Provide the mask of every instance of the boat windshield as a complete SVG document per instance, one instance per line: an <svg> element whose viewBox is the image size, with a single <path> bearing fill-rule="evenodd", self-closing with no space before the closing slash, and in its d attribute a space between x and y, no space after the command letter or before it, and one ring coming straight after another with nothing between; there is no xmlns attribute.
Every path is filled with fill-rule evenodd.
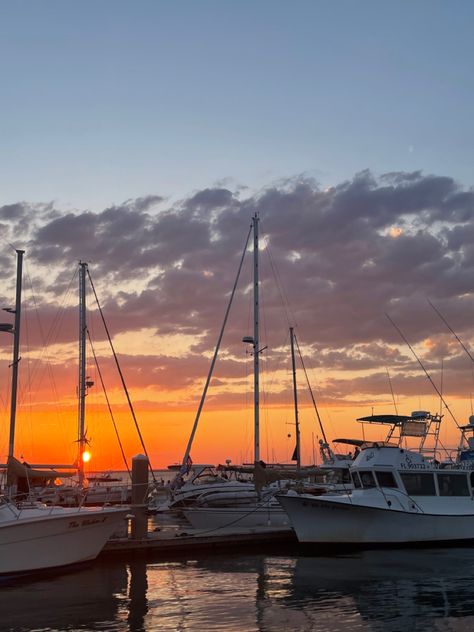
<svg viewBox="0 0 474 632"><path fill-rule="evenodd" d="M371 488L376 487L376 484L373 473L370 471L359 471L360 478L362 485L363 488Z"/></svg>
<svg viewBox="0 0 474 632"><path fill-rule="evenodd" d="M324 479L325 483L332 484L350 484L351 480L349 470L348 468L332 468L327 472L325 474Z"/></svg>

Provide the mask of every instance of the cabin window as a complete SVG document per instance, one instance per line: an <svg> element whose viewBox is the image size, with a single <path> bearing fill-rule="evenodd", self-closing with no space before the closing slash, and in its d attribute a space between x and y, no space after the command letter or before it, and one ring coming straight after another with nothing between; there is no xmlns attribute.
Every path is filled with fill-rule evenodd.
<svg viewBox="0 0 474 632"><path fill-rule="evenodd" d="M474 472L471 472L470 475L470 479L471 487L474 491Z"/></svg>
<svg viewBox="0 0 474 632"><path fill-rule="evenodd" d="M390 487L394 488L398 487L392 472L386 471L377 471L375 472L378 483L380 487Z"/></svg>
<svg viewBox="0 0 474 632"><path fill-rule="evenodd" d="M433 474L429 473L401 473L401 478L405 486L407 494L411 495L428 496L435 496L436 493Z"/></svg>
<svg viewBox="0 0 474 632"><path fill-rule="evenodd" d="M361 488L361 484L359 476L357 472L352 472L351 475L353 483L355 488Z"/></svg>
<svg viewBox="0 0 474 632"><path fill-rule="evenodd" d="M466 476L465 474L444 473L442 474L438 474L438 484L440 496L470 496Z"/></svg>
<svg viewBox="0 0 474 632"><path fill-rule="evenodd" d="M350 484L351 480L350 478L350 474L348 469L343 469L342 472L342 483L346 484Z"/></svg>
<svg viewBox="0 0 474 632"><path fill-rule="evenodd" d="M374 478L373 473L370 471L361 471L359 472L361 481L363 488L371 488L376 487L375 479Z"/></svg>

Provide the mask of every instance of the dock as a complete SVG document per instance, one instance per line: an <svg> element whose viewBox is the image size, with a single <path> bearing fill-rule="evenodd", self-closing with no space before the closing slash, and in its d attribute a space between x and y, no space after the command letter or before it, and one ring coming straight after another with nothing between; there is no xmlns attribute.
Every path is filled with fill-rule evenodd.
<svg viewBox="0 0 474 632"><path fill-rule="evenodd" d="M261 551L295 545L297 541L294 530L287 526L263 526L243 528L235 525L235 519L229 526L206 529L194 529L179 512L171 511L150 515L146 501L148 490L148 459L143 455L137 455L132 460L132 502L127 526L122 533L116 533L106 544L100 555L120 557L127 560L136 555L149 555L155 557L179 557L225 551L230 551L246 553L251 550Z"/></svg>
<svg viewBox="0 0 474 632"><path fill-rule="evenodd" d="M170 557L201 553L205 554L224 551L245 552L256 549L261 550L270 548L290 546L296 544L297 540L293 530L267 527L262 529L248 529L244 531L239 530L221 529L216 533L212 533L191 529L164 529L157 531L149 532L145 538L135 539L129 537L113 538L107 543L100 556L118 556L122 557L149 554L155 557Z"/></svg>

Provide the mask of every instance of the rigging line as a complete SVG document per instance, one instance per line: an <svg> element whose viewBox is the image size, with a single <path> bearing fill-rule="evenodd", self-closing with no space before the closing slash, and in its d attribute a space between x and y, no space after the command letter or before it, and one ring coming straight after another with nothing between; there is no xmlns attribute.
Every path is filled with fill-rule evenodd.
<svg viewBox="0 0 474 632"><path fill-rule="evenodd" d="M9 247L16 252L17 250L17 249L13 244L0 234L0 239Z"/></svg>
<svg viewBox="0 0 474 632"><path fill-rule="evenodd" d="M285 314L288 326L292 325L292 320L296 327L296 321L292 310L291 310L289 301L283 288L283 284L275 263L272 256L269 244L266 242L265 249L269 260L270 266L280 298Z"/></svg>
<svg viewBox="0 0 474 632"><path fill-rule="evenodd" d="M444 360L445 359L441 358L441 366L440 385L440 391L442 395L443 389L444 369ZM440 417L442 414L442 400L440 397Z"/></svg>
<svg viewBox="0 0 474 632"><path fill-rule="evenodd" d="M396 415L398 415L398 411L396 402L394 394L393 387L390 375L387 367L386 366L386 370L389 384L393 402L395 410Z"/></svg>
<svg viewBox="0 0 474 632"><path fill-rule="evenodd" d="M395 323L390 316L386 313L387 318L398 332L403 341L406 343L415 358L436 392L440 398L443 404L448 411L451 417L455 423L458 429L460 429L460 426L450 408L446 402L440 391L435 384L433 380L429 374L426 370L423 364L410 344L400 329Z"/></svg>
<svg viewBox="0 0 474 632"><path fill-rule="evenodd" d="M34 384L37 383L37 389L42 385L43 376L38 376L43 360L45 364L45 374L49 376L50 385L53 396L55 410L58 419L64 418L64 413L59 406L60 399L55 380L54 373L48 350L48 346L51 342L52 335L55 330L57 331L56 338L59 334L60 328L60 323L65 319L65 311L64 307L70 294L72 284L78 271L74 271L60 305L56 312L52 323L46 336L45 336L33 283L30 273L27 261L25 267L25 273L29 283L36 321L42 345L41 352L32 365L31 371L29 375L29 382L32 390ZM61 426L65 432L64 423Z"/></svg>
<svg viewBox="0 0 474 632"><path fill-rule="evenodd" d="M448 454L448 448L446 448L442 442L438 438L438 442L441 447L441 448L446 454L447 456Z"/></svg>
<svg viewBox="0 0 474 632"><path fill-rule="evenodd" d="M20 401L28 399L28 419L30 426L30 431L29 435L31 452L33 452L33 432L31 432L32 407L31 368L31 357L30 334L30 320L28 310L24 310L25 331L26 353L27 391L25 394L25 387L23 387L23 392L21 395Z"/></svg>
<svg viewBox="0 0 474 632"><path fill-rule="evenodd" d="M148 464L154 483L157 484L157 480L151 463L135 413L129 394L118 358L116 353L103 312L90 274L89 267L86 267L87 273L101 318L109 343L121 381L136 429L139 438L145 455L148 460Z"/></svg>
<svg viewBox="0 0 474 632"><path fill-rule="evenodd" d="M310 394L317 417L319 424L323 437L325 443L328 444L328 442L316 402L306 369L302 354L300 348L298 340L295 333L295 340L298 352L307 383Z"/></svg>
<svg viewBox="0 0 474 632"><path fill-rule="evenodd" d="M44 359L50 379L53 392L57 401L59 400L54 380L53 372L48 351L48 344L54 344L53 337L53 333L56 329L56 338L59 334L60 326L60 322L64 320L65 316L65 311L64 306L69 296L72 284L77 274L77 269L73 274L63 298L62 304L58 308L46 336L45 336L40 316L33 285L29 272L28 265L26 265L26 273L30 284L31 294L33 300L37 324L40 334L43 347L39 358L37 358L32 370L31 380L33 384L40 366Z"/></svg>
<svg viewBox="0 0 474 632"><path fill-rule="evenodd" d="M260 321L262 326L260 330L261 332L263 328L264 336L260 335L260 342L262 347L260 371L260 385L262 397L263 411L263 420L265 428L265 435L267 451L267 461L269 460L268 441L268 429L270 425L268 399L269 395L268 378L270 371L271 362L269 354L264 354L263 351L268 348L268 342L267 313L265 295L262 288L259 295L260 305L261 305L260 310L261 317ZM272 381L270 378L270 385Z"/></svg>
<svg viewBox="0 0 474 632"><path fill-rule="evenodd" d="M114 429L119 445L124 463L128 473L131 478L131 473L127 462L126 457L117 427L113 413L107 393L101 370L98 361L92 341L88 327L86 331L94 360L104 394Z"/></svg>
<svg viewBox="0 0 474 632"><path fill-rule="evenodd" d="M464 344L460 338L451 327L444 316L441 313L433 304L429 299L427 299L428 303L451 332L457 340L472 362L474 362L474 358L470 352Z"/></svg>
<svg viewBox="0 0 474 632"><path fill-rule="evenodd" d="M183 466L187 464L196 431L211 379L225 329L230 311L236 291L249 241L253 226L253 222L250 227L246 238L237 273L227 307L225 313L224 319L216 345L208 374L196 415L193 426L183 458Z"/></svg>

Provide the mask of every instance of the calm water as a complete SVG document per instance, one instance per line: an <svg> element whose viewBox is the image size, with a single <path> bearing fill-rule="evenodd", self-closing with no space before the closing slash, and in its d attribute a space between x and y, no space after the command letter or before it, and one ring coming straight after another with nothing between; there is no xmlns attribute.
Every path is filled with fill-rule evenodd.
<svg viewBox="0 0 474 632"><path fill-rule="evenodd" d="M371 551L329 557L278 555L223 555L176 562L143 562L125 563L101 560L88 568L34 580L6 583L0 587L0 630L24 631L41 630L176 631L281 632L370 630L387 632L440 631L472 631L474 627L474 548L433 550Z"/></svg>

